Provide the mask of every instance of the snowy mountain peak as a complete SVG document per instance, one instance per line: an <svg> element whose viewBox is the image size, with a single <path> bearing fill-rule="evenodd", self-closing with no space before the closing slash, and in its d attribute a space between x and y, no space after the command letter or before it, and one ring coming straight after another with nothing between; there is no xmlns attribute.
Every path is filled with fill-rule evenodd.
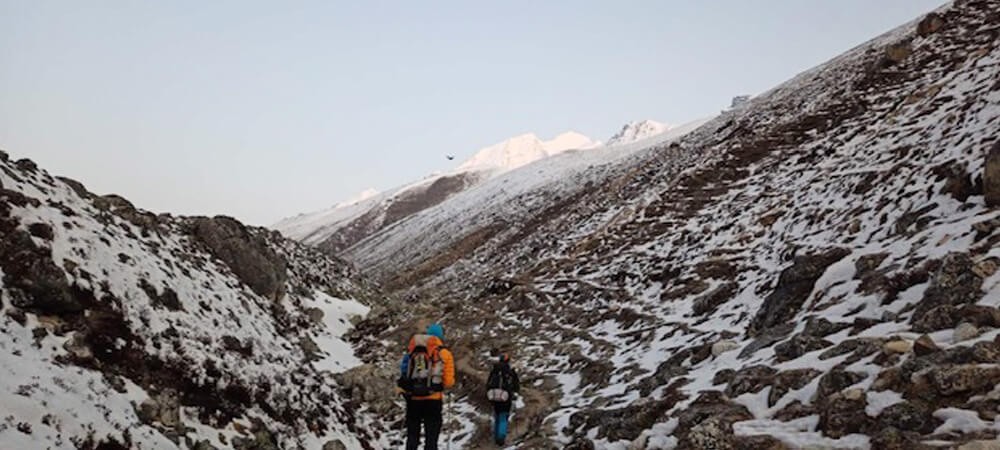
<svg viewBox="0 0 1000 450"><path fill-rule="evenodd" d="M594 141L589 137L574 131L568 131L557 136L553 139L544 143L547 150L552 154L567 150L580 149L587 149L599 145L599 142Z"/></svg>
<svg viewBox="0 0 1000 450"><path fill-rule="evenodd" d="M502 172L514 169L549 156L573 149L583 149L595 147L599 144L588 137L576 132L570 131L561 134L550 140L544 141L532 132L516 136L494 145L482 149L455 170L459 171L484 171L489 170Z"/></svg>
<svg viewBox="0 0 1000 450"><path fill-rule="evenodd" d="M377 195L381 193L378 189L370 188L363 191L351 198L347 200L337 204L336 207L343 207L353 205L361 202Z"/></svg>
<svg viewBox="0 0 1000 450"><path fill-rule="evenodd" d="M673 127L671 125L658 122L651 120L641 120L643 121L630 122L623 126L623 128L608 140L607 145L617 145L626 144L644 139L664 132Z"/></svg>

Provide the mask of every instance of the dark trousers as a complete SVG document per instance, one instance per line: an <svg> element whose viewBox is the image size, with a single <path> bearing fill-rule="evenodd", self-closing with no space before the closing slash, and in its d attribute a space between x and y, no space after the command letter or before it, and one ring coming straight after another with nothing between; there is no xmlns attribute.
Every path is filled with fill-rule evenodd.
<svg viewBox="0 0 1000 450"><path fill-rule="evenodd" d="M407 433L406 450L417 450L420 442L421 423L424 427L425 450L438 450L438 440L443 421L442 414L443 404L442 400L407 400L407 408L406 417Z"/></svg>

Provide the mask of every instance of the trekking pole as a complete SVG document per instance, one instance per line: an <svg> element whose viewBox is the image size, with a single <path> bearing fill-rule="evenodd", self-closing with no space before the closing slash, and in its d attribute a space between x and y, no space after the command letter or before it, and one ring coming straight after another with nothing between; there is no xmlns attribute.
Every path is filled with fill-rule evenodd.
<svg viewBox="0 0 1000 450"><path fill-rule="evenodd" d="M508 426L510 429L512 423L516 408L516 399L511 402L511 410L508 419ZM518 439L520 435L517 435L517 430L515 426L511 431L513 431L512 436L514 439Z"/></svg>
<svg viewBox="0 0 1000 450"><path fill-rule="evenodd" d="M446 450L451 450L452 434L452 428L448 426L451 421L453 414L452 407L452 403L453 399L451 393L445 393L447 418L444 425L448 428L447 433L447 439Z"/></svg>

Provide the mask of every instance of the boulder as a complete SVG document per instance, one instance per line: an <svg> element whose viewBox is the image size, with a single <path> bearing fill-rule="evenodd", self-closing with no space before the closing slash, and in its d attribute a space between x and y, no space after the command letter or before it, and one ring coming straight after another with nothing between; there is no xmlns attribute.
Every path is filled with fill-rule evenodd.
<svg viewBox="0 0 1000 450"><path fill-rule="evenodd" d="M1000 206L1000 140L998 140L986 155L983 177L983 189L987 206L994 208Z"/></svg>
<svg viewBox="0 0 1000 450"><path fill-rule="evenodd" d="M324 316L325 314L323 310L319 308L307 308L305 311L306 316L308 317L311 323L315 325L319 325L323 323Z"/></svg>
<svg viewBox="0 0 1000 450"><path fill-rule="evenodd" d="M323 445L322 450L347 450L347 446L343 442L339 440L332 440L334 441L329 441Z"/></svg>
<svg viewBox="0 0 1000 450"><path fill-rule="evenodd" d="M9 290L18 292L11 292L11 302L14 306L34 312L55 315L79 312L84 308L81 302L77 299L67 281L65 272L52 261L51 250L36 245L27 231L21 229L0 235L0 268L5 286Z"/></svg>
<svg viewBox="0 0 1000 450"><path fill-rule="evenodd" d="M950 162L934 167L932 171L937 180L945 180L940 192L943 194L947 194L959 201L965 203L971 196L979 194L980 190L971 178L966 170L965 166L954 162ZM905 217L909 220L911 224L926 220L921 218L937 204L932 204L928 205L929 209L915 214L905 214L900 218Z"/></svg>
<svg viewBox="0 0 1000 450"><path fill-rule="evenodd" d="M816 405L803 405L799 400L795 400L774 414L773 419L781 421L785 421L785 422L817 414Z"/></svg>
<svg viewBox="0 0 1000 450"><path fill-rule="evenodd" d="M194 444L191 450L219 450L218 448L211 444L211 442L207 440L201 440Z"/></svg>
<svg viewBox="0 0 1000 450"><path fill-rule="evenodd" d="M712 345L711 352L714 357L717 357L723 353L737 349L739 346L737 343L731 340L720 340Z"/></svg>
<svg viewBox="0 0 1000 450"><path fill-rule="evenodd" d="M946 24L943 18L940 14L933 12L928 14L923 18L920 21L917 26L917 34L922 37L926 37L939 31Z"/></svg>
<svg viewBox="0 0 1000 450"><path fill-rule="evenodd" d="M873 271L881 265L881 264L889 255L888 253L882 252L880 253L869 254L859 257L855 264L855 278L860 279L865 275Z"/></svg>
<svg viewBox="0 0 1000 450"><path fill-rule="evenodd" d="M776 359L780 362L791 360L799 357L807 353L828 347L834 345L827 340L802 333L794 336L790 339L774 347Z"/></svg>
<svg viewBox="0 0 1000 450"><path fill-rule="evenodd" d="M757 435L753 436L740 436L735 438L734 443L735 447L740 450L791 450L791 448L773 436L763 435Z"/></svg>
<svg viewBox="0 0 1000 450"><path fill-rule="evenodd" d="M18 160L14 162L15 167L20 170L25 172L34 173L38 171L38 167L35 162L27 158L23 158Z"/></svg>
<svg viewBox="0 0 1000 450"><path fill-rule="evenodd" d="M1000 268L1000 264L998 258L990 258L977 262L973 269L973 273L979 277L985 279L990 277L996 273Z"/></svg>
<svg viewBox="0 0 1000 450"><path fill-rule="evenodd" d="M877 353L883 348L884 343L884 339L880 338L855 338L846 340L827 350L820 354L819 359L824 360L846 354L852 354L851 360L854 360Z"/></svg>
<svg viewBox="0 0 1000 450"><path fill-rule="evenodd" d="M932 387L942 396L950 396L960 394L978 394L988 392L1000 381L1000 367L984 367L970 364L947 367L934 367L929 370L927 377Z"/></svg>
<svg viewBox="0 0 1000 450"><path fill-rule="evenodd" d="M938 352L940 349L928 334L921 335L914 343L913 348L914 354L919 357L933 353Z"/></svg>
<svg viewBox="0 0 1000 450"><path fill-rule="evenodd" d="M699 423L690 429L686 435L682 443L681 448L724 450L735 450L735 439L731 424L720 418L712 417Z"/></svg>
<svg viewBox="0 0 1000 450"><path fill-rule="evenodd" d="M885 343L883 346L883 352L890 354L904 354L910 351L912 347L912 343L904 339L897 339Z"/></svg>
<svg viewBox="0 0 1000 450"><path fill-rule="evenodd" d="M773 406L789 391L803 388L814 379L823 373L819 370L808 368L802 369L794 369L781 372L775 376L768 398L768 406Z"/></svg>
<svg viewBox="0 0 1000 450"><path fill-rule="evenodd" d="M865 432L870 424L870 418L865 414L866 402L866 397L861 389L851 389L831 396L820 408L820 418L817 429L822 431L824 435L834 438L839 438L849 434Z"/></svg>
<svg viewBox="0 0 1000 450"><path fill-rule="evenodd" d="M323 351L310 336L302 336L299 340L299 346L303 352L307 361L317 361L323 359Z"/></svg>
<svg viewBox="0 0 1000 450"><path fill-rule="evenodd" d="M723 369L718 371L717 371L713 377L713 385L728 384L732 380L735 375L735 370L731 369Z"/></svg>
<svg viewBox="0 0 1000 450"><path fill-rule="evenodd" d="M85 339L81 333L74 333L73 337L69 339L64 343L63 348L76 363L84 363L92 361L94 357L94 355L91 349L87 344Z"/></svg>
<svg viewBox="0 0 1000 450"><path fill-rule="evenodd" d="M611 441L627 440L631 441L637 438L646 430L662 419L668 410L676 404L676 398L669 398L634 403L626 407L614 409L601 408L587 409L573 413L570 417L568 427L562 431L568 434L575 432L586 432L597 429L597 438L606 438Z"/></svg>
<svg viewBox="0 0 1000 450"><path fill-rule="evenodd" d="M704 315L713 312L722 304L732 298L738 287L738 284L734 282L727 282L704 294L695 299L692 305L692 310L695 315Z"/></svg>
<svg viewBox="0 0 1000 450"><path fill-rule="evenodd" d="M977 232L976 239L977 240L984 238L992 234L995 230L1000 229L1000 218L992 218L977 222L972 224L972 228Z"/></svg>
<svg viewBox="0 0 1000 450"><path fill-rule="evenodd" d="M934 429L933 411L916 403L908 401L904 401L885 408L877 417L877 422L880 427L890 427L906 431L912 431L922 433L929 433Z"/></svg>
<svg viewBox="0 0 1000 450"><path fill-rule="evenodd" d="M888 45L885 49L883 61L885 66L891 66L899 64L906 60L912 54L912 49L909 42L902 42Z"/></svg>
<svg viewBox="0 0 1000 450"><path fill-rule="evenodd" d="M990 306L970 304L964 305L956 312L962 321L967 322L978 327L1000 328L1000 309ZM983 278L987 278L981 274L976 274Z"/></svg>
<svg viewBox="0 0 1000 450"><path fill-rule="evenodd" d="M957 450L1000 450L1000 440L975 440L963 444L957 447Z"/></svg>
<svg viewBox="0 0 1000 450"><path fill-rule="evenodd" d="M92 198L93 205L99 210L119 217L145 230L149 230L159 226L159 221L157 215L137 209L133 204L126 199L117 195L111 194Z"/></svg>
<svg viewBox="0 0 1000 450"><path fill-rule="evenodd" d="M927 311L918 319L911 321L912 329L919 332L931 332L956 327L961 319L958 314L959 307L951 305L942 305L931 308Z"/></svg>
<svg viewBox="0 0 1000 450"><path fill-rule="evenodd" d="M905 432L895 428L889 427L884 427L879 430L871 439L872 448L882 450L931 450L938 447L932 447L922 444L920 434L913 432Z"/></svg>
<svg viewBox="0 0 1000 450"><path fill-rule="evenodd" d="M191 218L188 226L189 232L196 240L204 245L211 254L226 264L235 275L253 291L259 295L276 300L284 294L284 287L287 275L286 270L287 262L269 246L263 236L253 233L239 221L228 217L218 216L214 218Z"/></svg>
<svg viewBox="0 0 1000 450"><path fill-rule="evenodd" d="M594 450L595 446L591 440L584 437L576 437L568 444L563 448L566 450Z"/></svg>
<svg viewBox="0 0 1000 450"><path fill-rule="evenodd" d="M807 321L803 331L804 334L816 337L823 337L840 331L850 327L850 324L841 322L834 323L822 317L810 317Z"/></svg>
<svg viewBox="0 0 1000 450"><path fill-rule="evenodd" d="M685 362L691 358L694 352L689 348L675 350L672 355L667 359L659 364L655 372L640 381L637 386L642 396L646 396L663 385L671 382L671 380L686 374L689 370L689 365Z"/></svg>
<svg viewBox="0 0 1000 450"><path fill-rule="evenodd" d="M864 373L847 371L840 369L833 369L822 376L815 396L814 401L822 402L826 399L830 398L841 391L865 379L866 375Z"/></svg>
<svg viewBox="0 0 1000 450"><path fill-rule="evenodd" d="M95 196L88 191L84 185L78 181L67 177L58 176L55 178L61 181L73 190L76 194L82 198L89 199L93 198Z"/></svg>
<svg viewBox="0 0 1000 450"><path fill-rule="evenodd" d="M255 427L256 429L250 438L243 438L241 437L233 438L232 442L234 450L280 450L275 437L271 431L259 427Z"/></svg>
<svg viewBox="0 0 1000 450"><path fill-rule="evenodd" d="M979 336L979 330L976 326L971 324L967 322L963 322L958 325L955 329L953 333L953 342L960 342L972 339Z"/></svg>
<svg viewBox="0 0 1000 450"><path fill-rule="evenodd" d="M38 222L40 223L33 223L27 227L29 233L33 236L44 240L49 241L53 240L54 236L54 231L50 224Z"/></svg>
<svg viewBox="0 0 1000 450"><path fill-rule="evenodd" d="M972 360L977 363L986 364L995 364L1000 363L1000 345L994 342L977 342L972 347Z"/></svg>
<svg viewBox="0 0 1000 450"><path fill-rule="evenodd" d="M719 392L715 391L706 391L701 394L689 407L676 415L679 422L674 435L678 438L678 449L735 449L735 438L733 434L732 424L739 421L748 420L753 417L746 407L732 402Z"/></svg>
<svg viewBox="0 0 1000 450"><path fill-rule="evenodd" d="M914 329L918 331L933 331L924 326L922 321L927 313L938 306L958 306L975 304L983 294L981 288L983 280L973 272L974 262L968 253L955 253L946 255L938 268L933 274L930 280L930 284L914 311L911 321Z"/></svg>
<svg viewBox="0 0 1000 450"><path fill-rule="evenodd" d="M791 266L783 270L779 276L777 284L773 292L766 297L761 307L750 324L749 331L752 335L756 335L769 328L785 323L794 318L813 290L815 283L822 275L829 266L849 255L852 251L842 248L833 248L818 253L796 257Z"/></svg>
<svg viewBox="0 0 1000 450"><path fill-rule="evenodd" d="M340 389L355 403L365 405L378 415L388 416L398 411L395 401L398 397L395 391L394 374L387 370L378 368L370 364L365 364L334 375Z"/></svg>
<svg viewBox="0 0 1000 450"><path fill-rule="evenodd" d="M138 407L136 412L141 422L148 425L156 426L164 432L165 436L175 441L184 434L184 425L181 420L180 409L180 398L177 391L170 389L164 389L142 402Z"/></svg>
<svg viewBox="0 0 1000 450"><path fill-rule="evenodd" d="M765 365L755 365L738 370L728 384L725 393L728 397L736 397L745 393L759 392L759 391L773 382L777 370Z"/></svg>
<svg viewBox="0 0 1000 450"><path fill-rule="evenodd" d="M792 332L795 327L793 323L786 323L763 331L756 336L754 340L743 348L738 356L741 359L745 359L751 356L760 350L769 347L782 340Z"/></svg>

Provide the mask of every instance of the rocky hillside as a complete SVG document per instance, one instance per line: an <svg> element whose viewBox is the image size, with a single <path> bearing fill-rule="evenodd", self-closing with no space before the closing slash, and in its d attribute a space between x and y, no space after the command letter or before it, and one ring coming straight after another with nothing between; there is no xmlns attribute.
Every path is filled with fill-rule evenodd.
<svg viewBox="0 0 1000 450"><path fill-rule="evenodd" d="M0 405L0 449L170 449L383 448L380 428L332 376L360 363L342 337L352 316L365 314L377 293L350 266L264 229L247 227L228 217L176 217L149 213L116 196L96 196L75 181L53 177L28 160L14 161L0 152Z"/></svg>
<svg viewBox="0 0 1000 450"><path fill-rule="evenodd" d="M565 188L516 197L464 193L403 221L345 252L346 256L408 297L408 302L380 306L354 333L366 360L389 366L403 337L426 318L443 319L461 371L453 432L468 449L485 443L487 406L480 398L485 356L501 348L513 352L528 385L515 424L515 442L522 448L651 448L716 449L845 448L906 449L927 447L976 448L972 441L997 438L1000 372L1000 159L1000 1L959 0L813 69L678 138L641 150L629 157L583 165L558 182ZM549 170L543 163L522 168L517 173Z"/></svg>

